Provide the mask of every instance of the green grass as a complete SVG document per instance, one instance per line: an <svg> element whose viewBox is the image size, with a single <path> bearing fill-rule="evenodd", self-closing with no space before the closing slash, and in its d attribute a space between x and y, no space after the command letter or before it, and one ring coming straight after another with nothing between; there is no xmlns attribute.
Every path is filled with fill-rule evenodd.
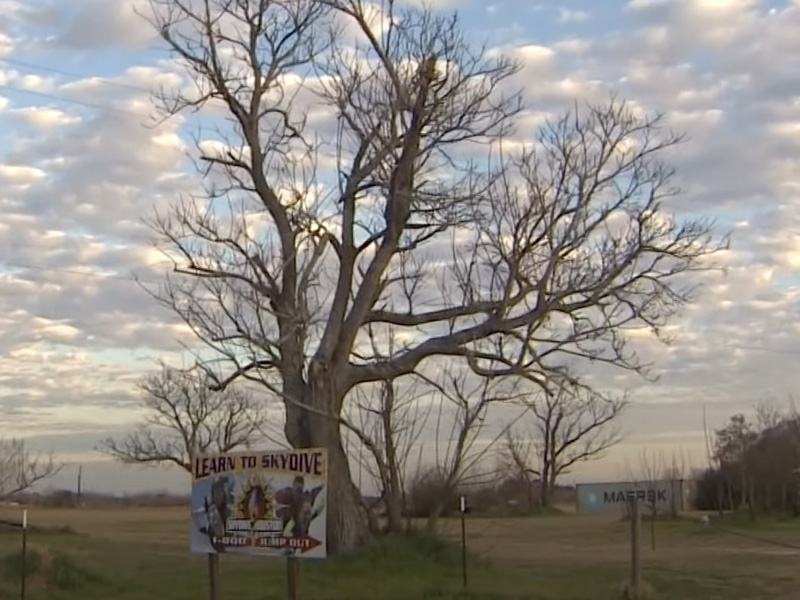
<svg viewBox="0 0 800 600"><path fill-rule="evenodd" d="M301 596L309 600L607 600L618 600L628 576L627 524L617 519L596 519L573 515L514 519L469 519L468 589L463 589L461 577L461 548L454 542L460 527L458 521L441 522L448 540L418 533L394 539L382 539L352 555L333 559L301 561ZM47 525L70 524L79 535L57 534L45 528L29 536L29 600L194 600L207 597L207 558L188 553L184 511L157 513L140 508L114 511L57 511L33 513ZM657 550L650 550L648 526L642 527L643 579L655 588L658 600L790 600L800 592L799 556L769 556L749 551L762 546L718 530L703 530L696 520L657 521ZM221 556L221 600L277 600L286 598L284 560L229 556ZM19 598L19 531L0 531L0 600ZM800 522L781 522L768 532L781 541L800 540Z"/></svg>

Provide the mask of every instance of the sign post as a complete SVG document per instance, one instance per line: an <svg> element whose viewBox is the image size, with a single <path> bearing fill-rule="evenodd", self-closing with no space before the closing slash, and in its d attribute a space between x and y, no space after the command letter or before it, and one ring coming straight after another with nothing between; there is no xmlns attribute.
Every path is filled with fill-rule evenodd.
<svg viewBox="0 0 800 600"><path fill-rule="evenodd" d="M288 600L300 600L299 578L299 572L300 564L296 557L292 555L287 555L287 580Z"/></svg>
<svg viewBox="0 0 800 600"><path fill-rule="evenodd" d="M219 600L219 559L218 554L213 553L209 553L208 558L209 593L209 600Z"/></svg>

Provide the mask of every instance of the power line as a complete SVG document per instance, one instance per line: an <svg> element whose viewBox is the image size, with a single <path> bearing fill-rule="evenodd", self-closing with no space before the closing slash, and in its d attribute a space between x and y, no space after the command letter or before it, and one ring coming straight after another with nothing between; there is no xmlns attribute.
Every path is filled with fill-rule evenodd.
<svg viewBox="0 0 800 600"><path fill-rule="evenodd" d="M725 343L721 346L734 349L766 352L770 353L788 355L800 355L800 350L769 348L755 345L738 345Z"/></svg>
<svg viewBox="0 0 800 600"><path fill-rule="evenodd" d="M99 110L119 113L146 119L151 118L151 115L147 115L107 105L80 100L57 95L52 93L31 90L6 84L0 84L0 89L3 89L15 92L59 101L78 105Z"/></svg>
<svg viewBox="0 0 800 600"><path fill-rule="evenodd" d="M127 277L121 275L80 271L72 269L31 265L11 262L6 260L2 260L2 265L6 268L28 270L81 276L100 279L123 281L130 283L149 283L153 284L160 283L159 281L144 279L139 278L136 274ZM145 268L150 268L156 266L161 263L153 263L142 266Z"/></svg>
<svg viewBox="0 0 800 600"><path fill-rule="evenodd" d="M123 89L148 93L153 91L143 87L110 80L103 77L95 76L69 71L10 58L2 57L0 62L19 67L57 74L76 80L83 79L91 79L102 84Z"/></svg>

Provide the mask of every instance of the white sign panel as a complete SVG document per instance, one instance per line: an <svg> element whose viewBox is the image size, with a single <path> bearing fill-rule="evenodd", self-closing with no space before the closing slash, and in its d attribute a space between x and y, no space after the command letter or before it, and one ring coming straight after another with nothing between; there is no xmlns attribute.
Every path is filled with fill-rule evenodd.
<svg viewBox="0 0 800 600"><path fill-rule="evenodd" d="M682 509L680 496L681 482L675 481L656 481L652 482L632 482L581 484L577 485L578 505L578 511L582 513L622 513L632 499L637 499L644 509L654 509L658 513L668 513L676 506L674 502L678 502L677 509Z"/></svg>
<svg viewBox="0 0 800 600"><path fill-rule="evenodd" d="M272 452L242 452L200 456L193 461L191 551L199 553L234 553L264 556L295 556L299 558L322 558L326 556L326 516L327 458L326 449L312 449Z"/></svg>

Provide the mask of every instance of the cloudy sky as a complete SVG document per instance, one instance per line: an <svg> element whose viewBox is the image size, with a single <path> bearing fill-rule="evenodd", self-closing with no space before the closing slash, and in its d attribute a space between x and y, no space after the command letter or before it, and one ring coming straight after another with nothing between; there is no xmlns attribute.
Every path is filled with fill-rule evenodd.
<svg viewBox="0 0 800 600"><path fill-rule="evenodd" d="M0 0L0 436L29 436L32 446L58 451L64 460L84 462L89 488L127 491L151 487L181 488L186 482L154 471L128 471L107 464L91 449L100 438L125 431L139 418L133 384L159 357L181 365L177 341L185 332L136 285L131 276L157 283L163 267L139 219L156 205L170 202L186 185L187 163L182 143L189 121L153 126L149 89L179 84L180 75L149 27L135 12L140 0ZM688 134L688 141L671 155L685 193L671 208L715 217L722 232L732 231L732 247L723 257L725 272L709 277L702 297L670 329L675 343L666 348L645 337L635 340L645 359L654 361L657 384L619 376L615 384L633 392L635 402L622 424L627 440L603 461L577 470L575 479L619 478L643 447L682 452L700 465L704 460L702 418L704 405L712 426L762 400L784 405L797 387L800 334L796 309L800 262L800 14L799 0L508 0L504 1L438 0L445 9L459 9L469 36L522 61L521 77L531 114L554 114L577 98L599 98L614 89L643 108L664 111L673 125Z"/></svg>

